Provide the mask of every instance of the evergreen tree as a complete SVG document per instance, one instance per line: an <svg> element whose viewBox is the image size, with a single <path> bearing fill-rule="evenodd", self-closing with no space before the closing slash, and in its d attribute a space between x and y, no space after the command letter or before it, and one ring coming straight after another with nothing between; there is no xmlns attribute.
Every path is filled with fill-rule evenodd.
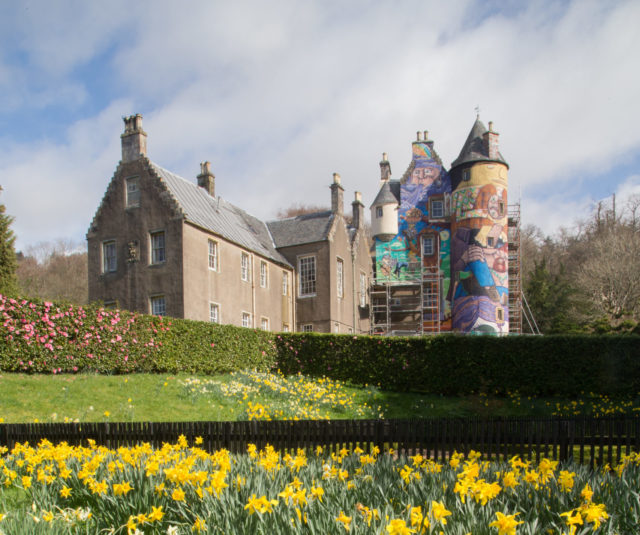
<svg viewBox="0 0 640 535"><path fill-rule="evenodd" d="M14 218L6 214L6 209L4 205L0 203L0 294L7 295L15 295L17 288L17 279L16 275L17 263L16 253L14 248L15 236L10 227ZM0 185L0 192L2 188Z"/></svg>

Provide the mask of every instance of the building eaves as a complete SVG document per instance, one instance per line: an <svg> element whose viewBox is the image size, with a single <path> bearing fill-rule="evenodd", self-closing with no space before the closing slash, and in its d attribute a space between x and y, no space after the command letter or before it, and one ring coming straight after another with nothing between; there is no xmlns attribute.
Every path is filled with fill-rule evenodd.
<svg viewBox="0 0 640 535"><path fill-rule="evenodd" d="M331 229L333 220L335 215L332 211L321 211L280 220L274 220L266 223L277 248L293 246L322 241L326 240Z"/></svg>
<svg viewBox="0 0 640 535"><path fill-rule="evenodd" d="M283 265L291 267L288 261L276 249L275 244L265 223L247 213L241 209L219 197L212 197L201 187L149 161L149 168L165 185L169 193L175 200L188 222L213 233L250 251Z"/></svg>

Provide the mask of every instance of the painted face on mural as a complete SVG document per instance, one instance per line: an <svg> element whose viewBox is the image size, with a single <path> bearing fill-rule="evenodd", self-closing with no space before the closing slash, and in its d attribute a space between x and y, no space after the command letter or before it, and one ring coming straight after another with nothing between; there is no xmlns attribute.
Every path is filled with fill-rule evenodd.
<svg viewBox="0 0 640 535"><path fill-rule="evenodd" d="M419 185L428 186L434 183L438 179L440 178L441 170L439 166L430 166L423 167L414 169L412 176L412 182Z"/></svg>

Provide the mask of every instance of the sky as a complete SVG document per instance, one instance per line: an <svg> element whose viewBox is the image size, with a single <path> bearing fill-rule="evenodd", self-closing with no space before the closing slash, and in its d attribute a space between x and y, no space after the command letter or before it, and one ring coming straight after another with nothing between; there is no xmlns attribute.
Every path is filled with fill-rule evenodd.
<svg viewBox="0 0 640 535"><path fill-rule="evenodd" d="M640 1L624 1L322 0L218 1L112 0L108 2L26 0L0 3L0 200L14 218L17 251L60 238L84 244L85 234L121 157L122 118L140 112L148 139L148 157L157 164L195 182L202 161L208 160L216 177L216 194L267 221L291 204L329 205L333 172L341 174L347 211L356 191L361 191L367 210L379 190L381 153L388 152L393 178L400 178L409 164L415 132L427 130L446 168L456 159L478 114L500 134L500 151L509 164L509 203L520 202L523 224L537 224L548 236L588 215L594 204L615 194L619 207L628 195L640 192Z"/></svg>

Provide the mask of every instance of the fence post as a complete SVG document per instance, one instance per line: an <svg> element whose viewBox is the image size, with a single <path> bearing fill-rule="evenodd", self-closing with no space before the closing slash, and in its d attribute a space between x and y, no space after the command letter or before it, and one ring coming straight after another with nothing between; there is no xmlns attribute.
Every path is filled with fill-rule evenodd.
<svg viewBox="0 0 640 535"><path fill-rule="evenodd" d="M569 432L568 430L569 422L566 420L559 421L558 431L559 435L558 437L559 447L559 451L558 453L560 462L566 462L569 458L569 448L568 446L569 442L568 438Z"/></svg>

